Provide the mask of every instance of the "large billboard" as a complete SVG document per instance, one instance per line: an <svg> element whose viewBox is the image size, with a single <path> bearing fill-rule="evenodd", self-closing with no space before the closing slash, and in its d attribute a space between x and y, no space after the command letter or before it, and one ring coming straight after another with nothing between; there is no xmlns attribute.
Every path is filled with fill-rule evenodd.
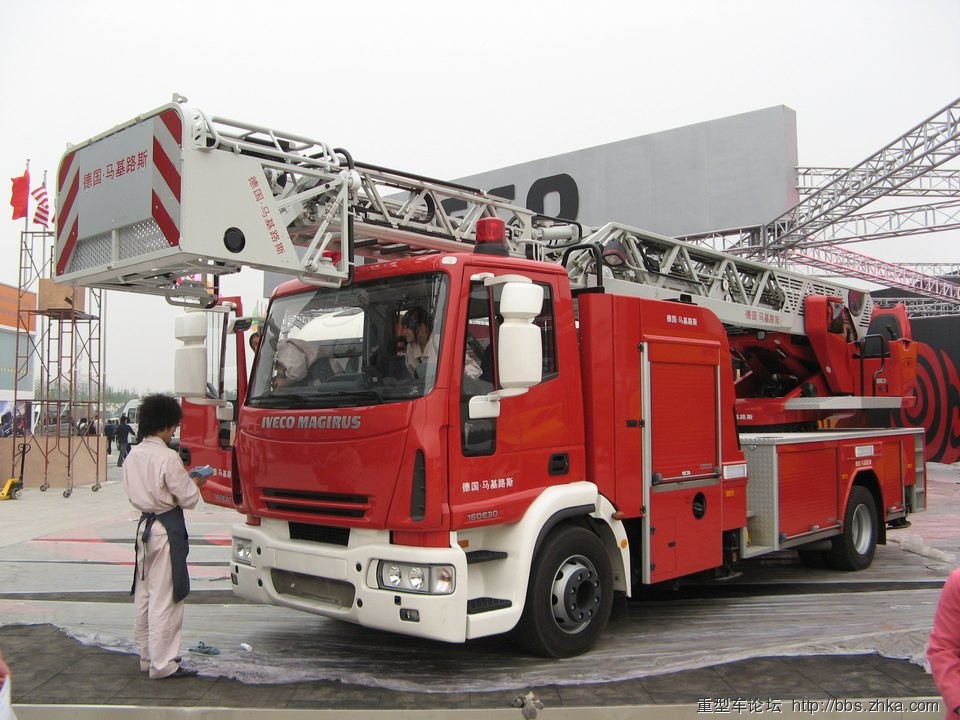
<svg viewBox="0 0 960 720"><path fill-rule="evenodd" d="M778 106L575 151L457 179L459 183L483 189L541 213L593 225L614 221L667 235L681 236L762 226L798 203L796 113L786 106Z"/></svg>

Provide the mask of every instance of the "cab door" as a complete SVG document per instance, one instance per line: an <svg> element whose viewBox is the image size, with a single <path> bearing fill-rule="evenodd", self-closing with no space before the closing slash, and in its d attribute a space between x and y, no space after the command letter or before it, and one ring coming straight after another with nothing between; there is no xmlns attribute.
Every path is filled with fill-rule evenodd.
<svg viewBox="0 0 960 720"><path fill-rule="evenodd" d="M540 488L583 477L582 420L579 414L579 399L574 389L561 386L557 353L556 289L550 277L530 274L531 280L543 288L543 307L532 323L540 329L541 345L542 381L523 394L501 399L499 417L470 417L470 400L495 390L500 371L498 367L498 342L502 318L499 312L501 285L486 287L481 279L472 281L461 297L460 327L455 335L453 352L455 383L460 388L451 399L451 417L456 418L449 452L451 509L455 528L467 528L481 524L512 522L520 519Z"/></svg>
<svg viewBox="0 0 960 720"><path fill-rule="evenodd" d="M234 462L233 437L240 406L246 396L247 382L245 343L246 333L236 330L234 321L243 313L240 297L220 298L215 307L207 311L207 400L221 399L229 401L233 408L233 421L218 420L216 403L207 404L184 399L182 403L183 415L180 431L180 455L188 469L196 466L209 465L215 470L201 488L201 494L206 503L244 510L244 504Z"/></svg>

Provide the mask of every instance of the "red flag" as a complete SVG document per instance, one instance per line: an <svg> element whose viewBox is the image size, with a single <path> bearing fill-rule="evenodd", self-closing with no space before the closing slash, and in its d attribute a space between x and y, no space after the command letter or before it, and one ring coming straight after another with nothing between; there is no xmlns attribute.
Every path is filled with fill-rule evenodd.
<svg viewBox="0 0 960 720"><path fill-rule="evenodd" d="M10 203L13 209L12 219L15 220L27 217L27 209L30 179L28 169L24 173L21 177L11 178L12 184L12 193Z"/></svg>
<svg viewBox="0 0 960 720"><path fill-rule="evenodd" d="M42 184L30 193L37 203L33 221L36 224L41 225L45 228L49 228L50 218L50 212L48 196L45 186Z"/></svg>

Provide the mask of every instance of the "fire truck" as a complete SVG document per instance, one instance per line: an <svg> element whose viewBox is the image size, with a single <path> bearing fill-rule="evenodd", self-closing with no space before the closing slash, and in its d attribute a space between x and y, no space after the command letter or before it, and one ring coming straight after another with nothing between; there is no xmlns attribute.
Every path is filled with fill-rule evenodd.
<svg viewBox="0 0 960 720"><path fill-rule="evenodd" d="M589 651L604 630L615 597L699 573L723 573L739 560L795 548L806 563L853 571L868 567L889 526L926 506L922 429L815 429L838 418L858 419L870 408L896 408L912 400L917 349L904 310L875 310L868 293L615 223L595 228L530 212L477 189L359 162L348 151L299 135L206 114L175 100L67 150L59 169L55 265L58 282L157 295L186 308L176 325L175 391L185 399L180 448L188 464L210 463L217 471L202 490L206 501L236 509L246 520L233 528L231 578L237 595L389 631L450 642L508 633L532 653L559 658ZM219 279L246 266L290 274L272 295L249 374L246 341L251 325L238 300L220 294Z"/></svg>

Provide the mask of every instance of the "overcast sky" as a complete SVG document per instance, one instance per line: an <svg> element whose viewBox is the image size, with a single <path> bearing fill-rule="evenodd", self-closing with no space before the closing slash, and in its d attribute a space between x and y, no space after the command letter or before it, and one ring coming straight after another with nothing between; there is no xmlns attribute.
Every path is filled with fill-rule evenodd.
<svg viewBox="0 0 960 720"><path fill-rule="evenodd" d="M58 161L68 142L79 142L169 101L175 91L204 111L325 140L365 161L441 178L454 178L525 161L776 105L786 105L797 111L800 165L855 165L960 95L960 63L956 35L960 22L959 0L807 0L803 2L688 0L425 1L220 0L141 3L134 0L34 0L0 5L0 66L3 70L0 157L5 194L29 157L34 186L48 170L52 189ZM105 321L107 384L166 391L172 390L173 312L162 299L110 293ZM857 246L857 250L895 261L960 261L960 253L935 234L876 248ZM6 201L0 236L0 282L16 285L21 221L11 221ZM223 285L253 301L260 287L259 273L247 270Z"/></svg>

